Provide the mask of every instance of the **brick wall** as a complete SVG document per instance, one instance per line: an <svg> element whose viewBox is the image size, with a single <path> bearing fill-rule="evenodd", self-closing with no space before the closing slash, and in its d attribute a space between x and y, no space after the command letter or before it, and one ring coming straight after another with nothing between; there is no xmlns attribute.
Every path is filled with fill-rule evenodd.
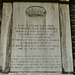
<svg viewBox="0 0 75 75"><path fill-rule="evenodd" d="M1 30L1 21L2 9L2 2L0 0L0 32Z"/></svg>
<svg viewBox="0 0 75 75"><path fill-rule="evenodd" d="M75 69L75 0L71 0L70 3L70 16L71 26L71 30L72 34L71 32L72 36L72 47L73 53L74 65L74 71Z"/></svg>

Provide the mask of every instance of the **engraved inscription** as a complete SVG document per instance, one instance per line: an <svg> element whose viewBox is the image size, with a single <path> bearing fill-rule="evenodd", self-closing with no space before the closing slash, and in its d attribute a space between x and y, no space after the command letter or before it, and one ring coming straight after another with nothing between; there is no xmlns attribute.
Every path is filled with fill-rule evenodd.
<svg viewBox="0 0 75 75"><path fill-rule="evenodd" d="M12 46L14 48L14 52L16 48L18 52L17 53L19 54L14 55L14 54L12 55L11 68L14 70L18 68L19 71L25 70L26 71L59 71L59 70L61 67L60 55L54 52L56 52L56 49L59 49L59 38L53 38L58 32L57 28L54 27L54 25L47 25L45 29L43 26L44 25L27 25L27 27L24 25L18 25L18 27L15 27L15 32L17 36L18 34L19 38L14 39L13 37L12 40L13 43ZM17 63L19 64L15 64L15 62ZM16 43L13 42L18 42Z"/></svg>

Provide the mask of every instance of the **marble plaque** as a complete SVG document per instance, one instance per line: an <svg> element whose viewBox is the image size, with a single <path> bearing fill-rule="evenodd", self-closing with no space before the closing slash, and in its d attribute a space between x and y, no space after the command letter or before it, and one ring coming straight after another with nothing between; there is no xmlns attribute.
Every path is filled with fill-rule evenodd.
<svg viewBox="0 0 75 75"><path fill-rule="evenodd" d="M59 14L58 3L14 3L13 6L13 21L12 36L11 53L11 70L9 71L14 72L16 71L17 72L62 72L61 58L61 54L60 37L60 33L59 18Z"/></svg>

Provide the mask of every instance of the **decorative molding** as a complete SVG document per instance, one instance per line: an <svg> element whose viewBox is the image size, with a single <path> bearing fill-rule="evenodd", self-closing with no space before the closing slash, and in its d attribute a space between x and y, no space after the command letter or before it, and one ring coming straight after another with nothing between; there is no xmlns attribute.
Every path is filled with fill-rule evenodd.
<svg viewBox="0 0 75 75"><path fill-rule="evenodd" d="M42 17L46 16L46 12L45 8L44 8L40 6L31 6L26 9L26 13L27 13L29 17L34 17L38 16Z"/></svg>

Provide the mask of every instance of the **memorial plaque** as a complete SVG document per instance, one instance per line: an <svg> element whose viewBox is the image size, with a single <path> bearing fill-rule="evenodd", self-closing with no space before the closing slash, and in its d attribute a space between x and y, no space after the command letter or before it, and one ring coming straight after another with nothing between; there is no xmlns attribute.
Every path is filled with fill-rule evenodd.
<svg viewBox="0 0 75 75"><path fill-rule="evenodd" d="M11 71L38 71L43 72L41 71L56 72L60 72L62 71L61 62L61 52L60 48L61 50L60 43L60 34L59 17L58 4L50 3L49 4L45 3L41 4L43 3L22 3L21 5L18 3L14 3L13 8L13 22L12 39L12 45L11 52L12 50L11 59ZM52 14L53 12L53 16Z"/></svg>

